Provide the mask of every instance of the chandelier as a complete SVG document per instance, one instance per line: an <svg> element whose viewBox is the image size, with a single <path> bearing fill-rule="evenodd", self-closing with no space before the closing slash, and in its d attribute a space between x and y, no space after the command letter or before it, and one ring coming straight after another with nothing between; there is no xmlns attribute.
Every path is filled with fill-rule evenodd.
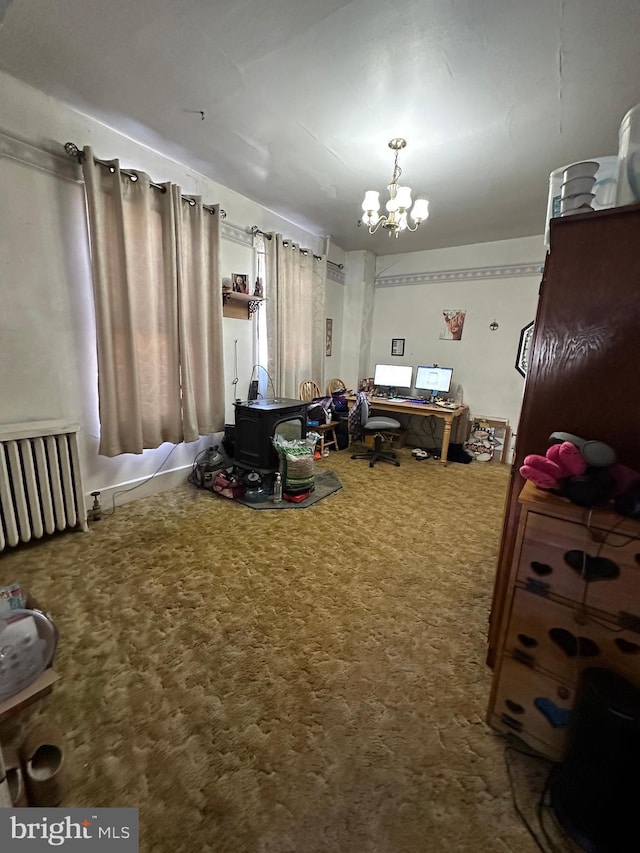
<svg viewBox="0 0 640 853"><path fill-rule="evenodd" d="M394 169L391 181L387 188L389 192L389 199L385 206L387 211L387 215L379 215L380 205L379 192L374 190L367 190L361 207L365 214L358 224L363 224L368 227L369 233L373 234L381 227L387 230L389 235L397 238L403 230L416 231L422 221L427 220L429 213L428 208L429 204L428 200L420 198L416 200L410 212L414 225L410 224L407 217L412 204L410 187L397 185L402 172L398 164L398 157L399 151L406 147L406 140L399 138L394 138L387 144L395 153Z"/></svg>

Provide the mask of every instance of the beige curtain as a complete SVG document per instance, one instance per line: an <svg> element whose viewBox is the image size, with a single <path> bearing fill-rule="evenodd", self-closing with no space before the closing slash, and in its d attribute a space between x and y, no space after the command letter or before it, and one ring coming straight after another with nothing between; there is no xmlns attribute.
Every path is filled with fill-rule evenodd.
<svg viewBox="0 0 640 853"><path fill-rule="evenodd" d="M219 267L219 207L204 208L200 198L194 197L191 204L182 198L179 187L174 185L172 189L176 227L178 305L180 364L182 391L182 412L184 441L193 441L203 435L223 430L225 421L223 347L223 313Z"/></svg>
<svg viewBox="0 0 640 853"><path fill-rule="evenodd" d="M91 149L86 147L83 162L91 246L97 339L99 404L101 433L99 453L106 456L140 452L167 442L180 443L223 427L222 328L221 308L213 297L220 294L218 267L218 218L203 210L198 199L192 207L181 199L179 189L168 184L152 189L148 176L140 171L121 171L118 161L110 161L108 168L95 162Z"/></svg>
<svg viewBox="0 0 640 853"><path fill-rule="evenodd" d="M325 325L325 296L326 258L318 259L295 243L283 240L282 235L272 234L270 240L265 240L267 329L269 344L269 373L273 380L277 395L297 400L299 383L304 379L313 379L324 389Z"/></svg>

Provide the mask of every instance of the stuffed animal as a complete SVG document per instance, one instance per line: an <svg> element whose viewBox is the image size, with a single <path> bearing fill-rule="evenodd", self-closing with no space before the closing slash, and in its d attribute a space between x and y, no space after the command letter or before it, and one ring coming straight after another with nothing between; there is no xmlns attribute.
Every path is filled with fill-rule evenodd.
<svg viewBox="0 0 640 853"><path fill-rule="evenodd" d="M559 444L554 444L549 447L545 456L534 454L528 455L520 469L522 476L532 481L539 489L562 491L562 481L568 478L583 475L587 469L587 465L579 449L572 442L566 441Z"/></svg>
<svg viewBox="0 0 640 853"><path fill-rule="evenodd" d="M532 481L539 488L556 491L567 497L575 504L588 507L607 502L615 495L621 480L625 479L622 475L623 466L616 465L615 453L612 448L602 442L585 440L569 433L555 432L550 437L551 444L545 456L531 455L526 457L520 471L523 477Z"/></svg>

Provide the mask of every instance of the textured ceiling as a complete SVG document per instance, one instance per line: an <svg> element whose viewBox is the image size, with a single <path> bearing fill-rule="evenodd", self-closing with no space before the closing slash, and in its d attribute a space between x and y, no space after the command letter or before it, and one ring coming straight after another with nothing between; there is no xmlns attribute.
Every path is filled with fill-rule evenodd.
<svg viewBox="0 0 640 853"><path fill-rule="evenodd" d="M67 102L119 130L162 151L317 234L328 234L345 250L369 248L378 253L417 250L543 233L549 173L565 163L618 152L618 128L626 111L640 101L640 0L327 0L54 0L0 0L0 70ZM404 182L431 201L431 217L418 233L391 242L384 234L373 237L357 226L364 189L379 189L384 202L394 160L386 143L396 135L408 139L400 158ZM101 156L119 156L117 151L96 151Z"/></svg>

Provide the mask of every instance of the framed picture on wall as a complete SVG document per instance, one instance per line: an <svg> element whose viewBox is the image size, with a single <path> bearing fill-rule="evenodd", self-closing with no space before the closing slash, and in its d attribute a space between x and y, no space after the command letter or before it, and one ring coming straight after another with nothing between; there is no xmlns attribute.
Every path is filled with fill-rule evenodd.
<svg viewBox="0 0 640 853"><path fill-rule="evenodd" d="M326 317L326 345L325 354L327 357L332 355L332 319Z"/></svg>
<svg viewBox="0 0 640 853"><path fill-rule="evenodd" d="M405 339L393 338L391 343L391 356L404 356L405 346Z"/></svg>
<svg viewBox="0 0 640 853"><path fill-rule="evenodd" d="M466 314L466 310L458 309L447 309L442 311L443 317L443 322L439 337L440 340L452 340L457 341L461 341Z"/></svg>
<svg viewBox="0 0 640 853"><path fill-rule="evenodd" d="M534 322L532 321L521 329L515 368L525 378L528 369L531 343L534 330Z"/></svg>

